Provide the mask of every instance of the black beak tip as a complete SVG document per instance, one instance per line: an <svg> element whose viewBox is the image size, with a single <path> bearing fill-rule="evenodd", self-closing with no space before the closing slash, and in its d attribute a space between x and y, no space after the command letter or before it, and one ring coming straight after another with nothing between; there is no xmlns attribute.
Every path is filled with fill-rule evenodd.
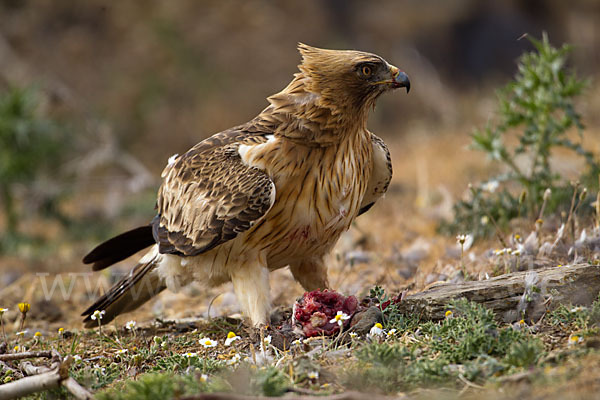
<svg viewBox="0 0 600 400"><path fill-rule="evenodd" d="M400 87L404 87L406 88L406 92L409 93L411 85L407 74L402 71L399 71L397 75L394 78L394 86L399 88Z"/></svg>

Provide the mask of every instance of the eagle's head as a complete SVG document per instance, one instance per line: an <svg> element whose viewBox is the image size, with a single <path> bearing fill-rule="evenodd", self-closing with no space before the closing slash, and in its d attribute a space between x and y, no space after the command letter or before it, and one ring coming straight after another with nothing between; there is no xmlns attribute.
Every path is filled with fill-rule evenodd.
<svg viewBox="0 0 600 400"><path fill-rule="evenodd" d="M359 51L347 50L332 50L316 48L300 43L298 48L303 58L299 68L305 77L305 89L321 97L321 103L347 112L353 110L358 111L374 106L375 99L388 90L404 87L408 93L410 89L410 82L408 76L398 68L390 64L380 57L374 54Z"/></svg>

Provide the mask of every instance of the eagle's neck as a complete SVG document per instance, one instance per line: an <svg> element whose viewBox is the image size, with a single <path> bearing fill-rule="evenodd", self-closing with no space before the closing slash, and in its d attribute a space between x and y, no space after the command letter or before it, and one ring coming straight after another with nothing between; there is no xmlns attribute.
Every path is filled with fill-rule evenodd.
<svg viewBox="0 0 600 400"><path fill-rule="evenodd" d="M323 146L334 145L342 141L349 136L365 131L370 104L362 104L342 95L336 96L335 93L322 94L303 73L298 73L289 85L280 92L267 98L271 105L265 109L261 115L277 123L275 135L283 136L292 140L310 145Z"/></svg>

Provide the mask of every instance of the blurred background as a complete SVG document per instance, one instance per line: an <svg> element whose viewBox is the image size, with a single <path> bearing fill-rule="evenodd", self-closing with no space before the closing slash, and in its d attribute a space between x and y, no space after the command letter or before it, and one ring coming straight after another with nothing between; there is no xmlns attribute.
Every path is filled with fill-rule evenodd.
<svg viewBox="0 0 600 400"><path fill-rule="evenodd" d="M227 0L130 1L0 0L0 89L3 99L0 129L11 122L30 135L28 139L0 142L0 165L14 165L0 179L1 198L0 297L7 305L41 293L40 280L31 277L40 272L52 274L89 271L79 260L99 240L151 220L161 171L170 155L180 153L210 135L251 119L267 105L265 98L287 86L301 58L296 49L297 42L333 49L356 49L376 53L407 72L413 85L410 94L396 92L381 98L368 127L390 144L396 174L388 197L342 239L332 259L333 283L354 295L378 282L401 288L412 280L422 287L432 269L445 267L438 262L445 250L435 250L435 244L448 239L435 237L435 222L448 216L450 205L465 189L467 184L491 168L482 156L466 149L472 130L494 118L495 91L516 73L516 58L524 51L533 49L529 40L518 40L525 32L539 39L545 30L555 47L570 42L574 47L569 66L592 82L578 104L592 139L600 132L600 88L597 78L600 65L600 2L593 0L550 1L410 0L403 1L313 0L279 2L264 0L231 1ZM174 312L167 294L159 303L147 307L144 312L192 315L205 310L214 293L196 290L198 306ZM285 303L301 292L284 271L275 277L275 302ZM77 281L66 305L77 308L94 296ZM236 309L230 295L215 303L217 314ZM59 307L45 299L38 308L64 319ZM21 151L49 138L53 138L41 150ZM96 277L108 283L115 278L108 273ZM434 238L422 244L416 240L427 235ZM129 269L136 260L128 260L120 268ZM591 150L598 151L598 140L590 141Z"/></svg>

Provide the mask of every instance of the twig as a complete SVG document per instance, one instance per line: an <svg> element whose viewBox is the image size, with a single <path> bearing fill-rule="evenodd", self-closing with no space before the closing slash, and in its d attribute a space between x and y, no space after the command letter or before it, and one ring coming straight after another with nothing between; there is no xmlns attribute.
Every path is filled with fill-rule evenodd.
<svg viewBox="0 0 600 400"><path fill-rule="evenodd" d="M29 376L0 386L0 398L9 400L23 397L35 393L63 386L77 399L84 400L89 400L93 399L93 395L80 385L72 378L69 375L69 369L72 359L70 356L61 361L61 356L55 351L49 352L27 352L36 354L43 353L48 353L53 360L52 366L50 368L43 366L35 366L27 361L22 362L20 366L23 372ZM27 355L32 356L26 353L20 353L19 356Z"/></svg>
<svg viewBox="0 0 600 400"><path fill-rule="evenodd" d="M465 378L462 374L459 374L458 377L467 387L469 387L477 389L484 389L484 387L480 385L474 384L476 383L471 382Z"/></svg>
<svg viewBox="0 0 600 400"><path fill-rule="evenodd" d="M71 356L69 356L62 362L58 361L58 364L50 368L42 366L36 367L28 362L23 362L22 369L29 375L35 375L36 373L41 374L48 373L55 369L65 371L60 375L64 377L59 383L67 389L76 399L85 400L93 399L93 395L79 384L76 380L69 376L68 371L73 360Z"/></svg>
<svg viewBox="0 0 600 400"><path fill-rule="evenodd" d="M25 352L10 354L0 354L0 361L6 361L19 360L29 358L37 358L41 357L46 358L52 358L55 354L50 351L29 351Z"/></svg>

